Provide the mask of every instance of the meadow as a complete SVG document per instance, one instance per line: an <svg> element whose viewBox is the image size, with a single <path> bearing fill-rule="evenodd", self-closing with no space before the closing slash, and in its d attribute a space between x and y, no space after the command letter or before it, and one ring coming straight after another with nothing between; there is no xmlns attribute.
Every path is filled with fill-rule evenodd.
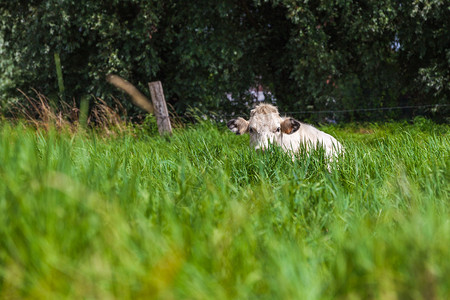
<svg viewBox="0 0 450 300"><path fill-rule="evenodd" d="M413 122L320 127L341 141L347 151L329 172L321 152L299 154L295 161L275 148L267 153L256 153L248 147L248 136L236 136L220 125L206 121L175 130L173 137L158 137L139 125L111 135L98 130L37 129L23 123L0 122L0 299L65 299L450 299L450 139L448 125L439 125L425 119L417 119Z"/></svg>

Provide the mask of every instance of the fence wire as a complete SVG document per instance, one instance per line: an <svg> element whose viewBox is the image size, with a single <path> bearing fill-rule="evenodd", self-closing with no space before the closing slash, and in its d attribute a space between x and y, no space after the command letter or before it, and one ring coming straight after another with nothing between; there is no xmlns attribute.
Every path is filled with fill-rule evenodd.
<svg viewBox="0 0 450 300"><path fill-rule="evenodd" d="M341 110L320 110L316 111L312 110L294 111L281 111L279 115L297 115L318 114L323 114L346 113L359 112L382 111L396 110L405 109L421 109L432 108L436 109L440 107L449 107L450 104L429 104L431 105L401 106L390 107L368 108L353 109ZM240 114L213 114L214 116L219 117L225 118L230 117L245 117L248 115Z"/></svg>
<svg viewBox="0 0 450 300"><path fill-rule="evenodd" d="M334 113L346 113L355 112L376 111L394 110L403 109L409 109L418 108L416 109L444 107L450 106L447 104L434 104L432 105L408 106L385 107L375 108L363 108L359 109L339 110L331 110L309 111L303 111L285 112L283 113L290 114L313 114Z"/></svg>

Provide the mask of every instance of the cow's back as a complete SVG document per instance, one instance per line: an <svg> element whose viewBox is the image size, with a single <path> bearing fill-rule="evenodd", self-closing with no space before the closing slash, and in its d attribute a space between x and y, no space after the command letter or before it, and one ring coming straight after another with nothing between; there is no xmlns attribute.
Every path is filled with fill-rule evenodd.
<svg viewBox="0 0 450 300"><path fill-rule="evenodd" d="M323 146L325 151L328 156L334 156L343 150L342 145L332 136L314 127L314 126L302 123L298 131L290 135L284 134L282 138L282 145L283 149L290 151L297 152L302 145L306 146L306 150L307 149L315 148L319 146Z"/></svg>

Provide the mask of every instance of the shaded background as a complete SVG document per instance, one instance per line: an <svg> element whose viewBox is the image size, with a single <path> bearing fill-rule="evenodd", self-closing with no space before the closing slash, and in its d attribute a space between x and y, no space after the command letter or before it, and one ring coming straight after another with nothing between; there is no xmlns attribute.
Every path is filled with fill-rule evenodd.
<svg viewBox="0 0 450 300"><path fill-rule="evenodd" d="M111 102L117 97L131 116L143 113L128 101L127 96L104 81L107 73L115 73L127 79L148 95L148 81L162 80L167 101L180 116L193 107L202 112L214 112L225 117L238 114L248 114L248 109L256 102L255 91L264 92L265 100L275 102L283 112L288 112L301 119L332 122L367 120L401 119L424 115L439 121L448 121L450 86L450 7L446 1L371 1L298 1L294 0L266 1L236 0L210 1L163 1L131 0L111 1L64 0L28 1L0 1L0 102L2 111L25 99L16 89L33 95L33 88L54 100L54 105L60 105L58 99L78 104L83 97L92 96ZM64 93L58 87L55 54L60 56L64 83ZM389 107L407 107L402 109L385 109Z"/></svg>

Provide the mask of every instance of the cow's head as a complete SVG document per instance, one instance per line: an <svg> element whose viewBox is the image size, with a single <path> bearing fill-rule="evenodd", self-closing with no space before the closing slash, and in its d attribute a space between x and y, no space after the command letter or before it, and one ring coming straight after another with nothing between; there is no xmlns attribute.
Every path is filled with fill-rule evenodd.
<svg viewBox="0 0 450 300"><path fill-rule="evenodd" d="M248 121L242 118L233 119L228 122L227 125L230 130L238 135L246 133L250 133L250 145L256 148L255 150L261 149L262 150L266 149L270 143L281 144L282 134L291 134L297 131L300 127L301 123L292 118L281 118L276 107L268 104L261 104L251 111L250 118Z"/></svg>

